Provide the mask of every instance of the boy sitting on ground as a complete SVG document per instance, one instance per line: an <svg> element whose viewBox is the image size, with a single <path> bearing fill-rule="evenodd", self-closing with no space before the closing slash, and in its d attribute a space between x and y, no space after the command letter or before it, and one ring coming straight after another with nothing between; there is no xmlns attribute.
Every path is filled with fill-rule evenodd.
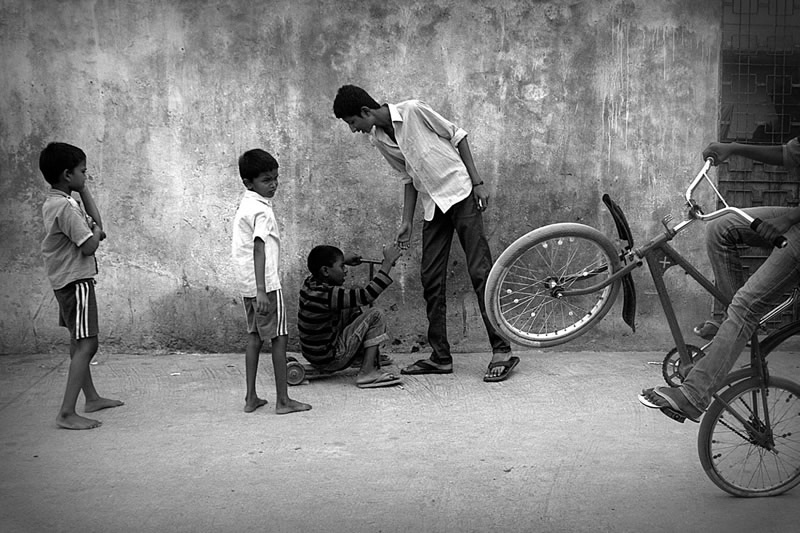
<svg viewBox="0 0 800 533"><path fill-rule="evenodd" d="M333 246L321 245L312 249L308 257L307 263L310 274L306 279L300 292L298 320L299 339L303 356L319 371L329 373L347 368L353 364L355 358L363 353L363 361L355 382L359 388L375 388L401 384L400 379L394 374L380 370L379 347L388 337L382 313L378 309L372 308L362 311L361 307L372 303L393 281L389 274L395 262L400 256L400 250L395 246L384 247L382 263L378 272L366 287L347 289L343 287L347 271L346 267L360 264L360 257L351 255L346 258L341 250Z"/></svg>

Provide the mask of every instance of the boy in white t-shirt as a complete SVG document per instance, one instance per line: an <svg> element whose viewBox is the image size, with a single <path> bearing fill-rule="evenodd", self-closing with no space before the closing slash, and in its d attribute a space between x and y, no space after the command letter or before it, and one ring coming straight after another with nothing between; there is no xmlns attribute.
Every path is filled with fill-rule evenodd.
<svg viewBox="0 0 800 533"><path fill-rule="evenodd" d="M236 212L233 226L232 255L238 287L243 300L247 324L248 340L246 351L246 378L247 388L244 411L250 413L268 402L258 397L256 391L256 377L261 348L265 339L271 339L277 398L275 410L277 414L284 414L312 409L310 405L293 400L288 397L286 351L288 336L285 311L279 272L280 250L280 236L271 203L278 186L278 164L272 155L261 149L254 149L246 152L240 157L238 163L241 179L247 189Z"/></svg>

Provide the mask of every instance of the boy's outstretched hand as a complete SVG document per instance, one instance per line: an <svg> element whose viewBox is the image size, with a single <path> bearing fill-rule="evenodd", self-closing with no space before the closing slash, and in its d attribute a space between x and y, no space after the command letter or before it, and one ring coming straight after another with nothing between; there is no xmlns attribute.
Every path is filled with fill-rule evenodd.
<svg viewBox="0 0 800 533"><path fill-rule="evenodd" d="M395 263L400 256L401 258L402 253L401 249L395 244L389 245L384 245L383 250L383 261L381 266L381 270L388 274Z"/></svg>

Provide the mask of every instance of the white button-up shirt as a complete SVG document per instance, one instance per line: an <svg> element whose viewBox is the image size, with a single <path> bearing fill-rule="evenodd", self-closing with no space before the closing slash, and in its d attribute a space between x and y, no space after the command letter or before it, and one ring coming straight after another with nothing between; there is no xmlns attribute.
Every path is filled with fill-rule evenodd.
<svg viewBox="0 0 800 533"><path fill-rule="evenodd" d="M244 195L234 217L232 244L232 255L236 285L241 295L247 297L255 297L257 293L254 258L254 243L256 238L261 238L265 245L265 291L269 292L281 288L279 272L280 256L280 238L278 226L272 207L272 200L264 197L253 191L247 190Z"/></svg>
<svg viewBox="0 0 800 533"><path fill-rule="evenodd" d="M451 123L426 104L418 100L409 100L395 105L388 104L395 135L395 143L382 128L374 127L370 139L391 166L403 174L403 184L412 183L421 198L425 221L431 221L437 207L443 212L470 195L473 189L470 177L456 146L467 136L467 132Z"/></svg>

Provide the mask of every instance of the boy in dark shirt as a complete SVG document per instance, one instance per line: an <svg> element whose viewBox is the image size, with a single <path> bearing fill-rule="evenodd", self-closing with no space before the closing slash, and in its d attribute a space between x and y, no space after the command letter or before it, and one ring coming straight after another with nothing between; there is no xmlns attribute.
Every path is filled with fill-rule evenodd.
<svg viewBox="0 0 800 533"><path fill-rule="evenodd" d="M395 246L384 247L383 261L378 272L365 288L344 289L343 285L347 272L346 266L360 264L360 256L345 256L341 250L333 246L321 245L311 249L307 263L311 275L307 277L300 292L298 319L299 338L303 355L313 366L323 372L334 372L349 367L357 356L363 353L363 362L355 382L359 388L374 388L396 385L401 383L397 376L381 370L379 362L379 348L381 343L388 339L385 323L381 312L374 307L362 312L361 307L372 303L393 281L389 274L395 262L400 256L400 250Z"/></svg>
<svg viewBox="0 0 800 533"><path fill-rule="evenodd" d="M101 397L96 390L89 364L98 350L98 317L94 278L97 273L96 251L106 235L103 230L100 214L87 184L86 154L79 148L68 143L51 143L41 152L39 162L40 170L51 188L42 208L46 234L41 246L46 270L59 306L59 324L70 331L70 363L65 394L56 422L59 427L76 430L92 429L101 426L101 421L77 415L75 407L79 394L82 390L85 397L85 412L89 413L123 405L122 401ZM81 199L82 205L72 196L76 192Z"/></svg>

